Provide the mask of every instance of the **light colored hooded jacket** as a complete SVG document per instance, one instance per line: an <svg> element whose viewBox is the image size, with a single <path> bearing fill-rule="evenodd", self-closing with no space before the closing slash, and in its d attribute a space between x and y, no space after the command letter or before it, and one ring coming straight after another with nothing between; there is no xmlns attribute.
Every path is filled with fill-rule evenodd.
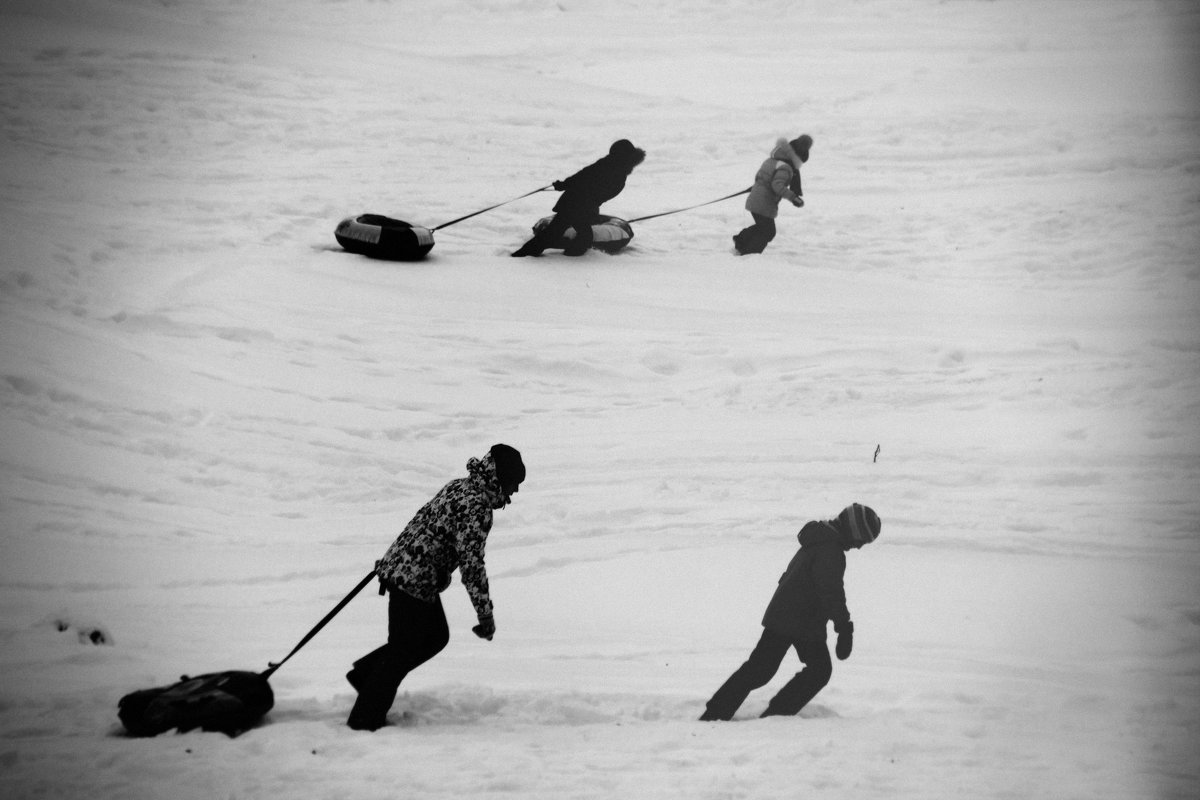
<svg viewBox="0 0 1200 800"><path fill-rule="evenodd" d="M793 176L799 173L802 162L785 138L779 138L769 158L764 161L755 176L754 184L745 203L746 210L770 218L777 218L780 199L785 199L791 202L800 197L789 188Z"/></svg>

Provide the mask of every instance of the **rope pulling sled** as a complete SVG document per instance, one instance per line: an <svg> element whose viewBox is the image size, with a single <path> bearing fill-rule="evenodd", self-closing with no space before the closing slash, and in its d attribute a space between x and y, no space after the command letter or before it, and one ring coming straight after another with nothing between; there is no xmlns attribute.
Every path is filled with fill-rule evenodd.
<svg viewBox="0 0 1200 800"><path fill-rule="evenodd" d="M553 188L550 184L430 228L376 214L363 214L343 219L335 230L335 239L346 251L384 260L415 261L423 259L434 247L434 232L511 203ZM611 216L603 215L593 223L593 247L614 254L624 247L634 236L631 224L687 211L724 201L750 192L750 187L719 198L694 205L626 220ZM553 216L547 216L536 222L532 229L537 233L549 223ZM564 239L572 239L575 233L569 228Z"/></svg>
<svg viewBox="0 0 1200 800"><path fill-rule="evenodd" d="M130 735L142 737L154 736L172 729L184 732L196 729L221 732L233 737L254 726L274 706L274 694L267 680L338 614L376 575L373 569L279 662L269 662L269 668L259 673L241 670L232 670L189 677L185 675L175 684L132 692L121 698L118 704L118 716Z"/></svg>
<svg viewBox="0 0 1200 800"><path fill-rule="evenodd" d="M430 228L376 214L364 214L343 219L335 230L335 238L346 251L378 259L406 261L416 261L424 258L435 244L433 233L507 204L552 188L551 184Z"/></svg>

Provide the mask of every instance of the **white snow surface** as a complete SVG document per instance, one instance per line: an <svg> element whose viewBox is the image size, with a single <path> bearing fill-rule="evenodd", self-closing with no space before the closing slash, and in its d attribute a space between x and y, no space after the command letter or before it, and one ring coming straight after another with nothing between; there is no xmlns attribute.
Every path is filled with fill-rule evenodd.
<svg viewBox="0 0 1200 800"><path fill-rule="evenodd" d="M1200 11L1193 3L1126 0L696 0L252 0L6 0L0 12L0 797L55 798L1196 798L1200 793ZM513 505L497 514L487 553L499 633L491 644L471 635L472 609L458 581L444 594L453 642L403 684L388 727L369 735L344 727L353 696L343 672L385 637L386 603L368 590L272 678L276 708L248 733L125 737L115 713L121 695L199 672L262 668L281 657L365 574L416 509L498 440L522 450L529 475ZM641 223L621 254L508 259L557 196L539 193L443 230L427 261L391 264L341 252L332 230L343 216L376 212L430 227L566 177L625 136L649 153L607 212L632 219L744 189L779 135L815 137L804 179L807 207L781 209L778 238L761 257L735 257L728 237L750 221L739 199ZM793 656L731 723L698 723L705 699L747 655L798 528L856 501L872 504L885 521L879 542L849 556L847 587L857 649L799 718L756 719L797 665Z"/></svg>

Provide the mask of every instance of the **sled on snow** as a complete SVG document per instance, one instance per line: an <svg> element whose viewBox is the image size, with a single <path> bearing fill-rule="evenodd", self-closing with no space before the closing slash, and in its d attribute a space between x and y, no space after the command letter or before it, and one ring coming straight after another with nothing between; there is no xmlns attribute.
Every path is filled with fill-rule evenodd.
<svg viewBox="0 0 1200 800"><path fill-rule="evenodd" d="M259 673L235 670L192 677L182 676L179 682L166 686L136 691L122 697L118 706L118 715L126 730L133 736L144 737L155 736L174 728L182 733L197 729L224 733L232 737L250 728L274 706L274 695L266 677Z"/></svg>
<svg viewBox="0 0 1200 800"><path fill-rule="evenodd" d="M335 229L335 238L345 250L373 258L400 261L416 261L424 258L435 245L433 233L515 201L552 188L552 185L546 185L516 197L467 214L430 228L376 214L363 214L343 219Z"/></svg>
<svg viewBox="0 0 1200 800"><path fill-rule="evenodd" d="M377 575L373 570L304 637L283 660L270 663L268 669L260 673L238 670L202 674L194 677L183 676L174 684L135 691L125 695L118 701L118 718L131 736L152 737L173 729L182 733L194 730L220 732L233 737L255 726L274 706L274 695L268 681L272 674L309 641Z"/></svg>
<svg viewBox="0 0 1200 800"><path fill-rule="evenodd" d="M347 251L378 259L402 261L415 261L423 259L435 245L432 229L376 214L362 214L343 219L335 229L335 239Z"/></svg>
<svg viewBox="0 0 1200 800"><path fill-rule="evenodd" d="M593 237L592 248L611 254L618 252L626 246L634 236L630 223L624 219L600 214L591 226ZM546 248L565 249L570 247L576 237L576 230L572 227L568 227L557 241L547 243ZM540 234L550 223L555 218L551 215L543 218L534 224L532 229L535 234Z"/></svg>

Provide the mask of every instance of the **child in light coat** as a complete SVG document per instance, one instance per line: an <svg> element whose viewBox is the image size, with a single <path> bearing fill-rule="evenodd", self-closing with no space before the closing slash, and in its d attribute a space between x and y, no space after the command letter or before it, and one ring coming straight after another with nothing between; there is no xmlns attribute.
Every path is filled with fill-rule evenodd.
<svg viewBox="0 0 1200 800"><path fill-rule="evenodd" d="M776 234L776 219L780 200L785 199L798 208L804 205L800 180L800 167L808 160L813 141L812 137L806 134L789 142L782 138L778 139L770 157L763 162L755 176L754 184L745 203L745 208L751 213L754 223L733 237L737 254L762 253Z"/></svg>

